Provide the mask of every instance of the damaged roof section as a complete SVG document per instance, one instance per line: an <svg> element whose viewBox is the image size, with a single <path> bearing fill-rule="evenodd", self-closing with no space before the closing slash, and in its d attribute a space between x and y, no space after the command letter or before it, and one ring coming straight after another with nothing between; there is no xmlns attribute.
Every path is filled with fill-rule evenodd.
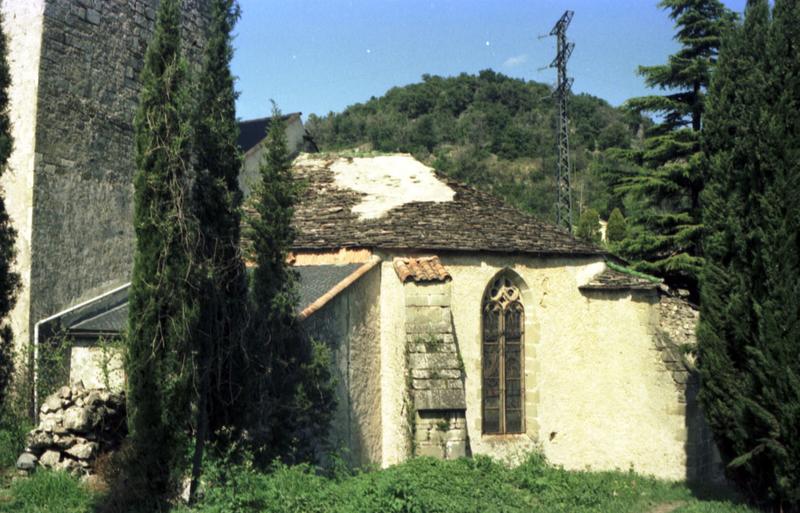
<svg viewBox="0 0 800 513"><path fill-rule="evenodd" d="M400 250L434 251L447 250L581 256L606 254L605 250L576 238L564 231L506 204L494 196L446 178L419 163L411 155L395 155L390 157L352 158L320 154L301 154L294 162L295 177L306 186L295 210L294 224L297 231L294 249L318 251L354 247ZM395 188L392 184L413 183L419 181L413 192L391 200L386 199ZM390 172L383 168L390 164L394 166Z"/></svg>
<svg viewBox="0 0 800 513"><path fill-rule="evenodd" d="M410 258L396 258L394 261L394 268L401 282L405 283L410 280L416 282L444 282L452 278L437 256L428 256L430 257Z"/></svg>

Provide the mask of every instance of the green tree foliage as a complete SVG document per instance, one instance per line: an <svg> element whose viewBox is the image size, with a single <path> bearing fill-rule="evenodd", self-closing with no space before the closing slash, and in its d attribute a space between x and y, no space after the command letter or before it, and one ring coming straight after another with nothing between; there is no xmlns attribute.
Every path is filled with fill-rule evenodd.
<svg viewBox="0 0 800 513"><path fill-rule="evenodd" d="M198 395L196 445L193 465L192 498L197 485L206 439L226 427L241 427L243 420L243 381L242 370L246 357L244 350L244 328L247 322L247 283L243 260L240 253L241 193L238 183L241 161L237 140L239 134L235 111L236 94L230 64L233 54L231 32L240 14L236 0L215 0L212 4L211 21L203 68L198 78L198 90L194 126L194 146L196 157L196 175L193 200L195 215L199 226L198 265L203 268L200 274L199 321L195 339L197 355L196 391Z"/></svg>
<svg viewBox="0 0 800 513"><path fill-rule="evenodd" d="M614 208L609 216L608 221L606 234L608 242L612 244L619 243L625 239L627 231L627 225L626 220L619 208Z"/></svg>
<svg viewBox="0 0 800 513"><path fill-rule="evenodd" d="M193 335L198 311L196 300L198 291L190 284L195 281L193 258L196 236L190 209L190 104L186 76L186 65L181 55L181 1L163 0L159 7L154 34L145 54L139 107L135 117L136 171L134 182L134 222L136 237L133 274L129 298L130 312L127 363L130 442L127 483L130 499L140 510L160 509L174 492L185 460L186 432L192 400Z"/></svg>
<svg viewBox="0 0 800 513"><path fill-rule="evenodd" d="M599 220L600 222L599 213L595 210L590 208L583 211L581 214L574 234L579 238L595 243L599 243L601 239Z"/></svg>
<svg viewBox="0 0 800 513"><path fill-rule="evenodd" d="M709 164L703 196L703 220L708 228L703 242L706 260L701 277L701 320L698 331L702 402L730 475L751 498L774 511L800 512L800 361L797 357L797 345L800 335L800 121L796 113L800 94L800 62L796 54L800 41L800 5L795 1L777 0L771 15L767 0L755 0L748 3L744 22L726 39L710 91L704 139Z"/></svg>
<svg viewBox="0 0 800 513"><path fill-rule="evenodd" d="M324 117L310 116L307 127L323 150L336 150L363 147L382 152L409 152L450 177L494 192L513 204L546 219L554 219L555 189L555 131L556 113L549 86L510 78L490 70L483 70L477 76L464 74L454 77L423 75L421 83L392 88L382 97L349 107L339 114L331 113ZM611 146L628 147L642 120L595 97L582 94L570 98L573 160L577 171L574 177L575 188L582 189L585 204L607 213L605 184L594 177L596 152Z"/></svg>
<svg viewBox="0 0 800 513"><path fill-rule="evenodd" d="M625 256L637 262L637 269L662 275L670 283L696 290L697 275L702 264L699 244L702 232L699 198L703 186L699 137L705 105L705 94L716 59L722 35L732 24L735 16L718 0L662 0L659 5L667 11L676 24L677 33L675 38L680 45L678 52L670 56L666 64L640 67L639 71L648 87L668 90L666 94L629 99L626 106L636 113L655 113L662 119L648 130L643 144L627 150L615 150L612 155L618 162L607 170L607 178L617 198L629 196L630 208L626 212L631 223L629 236L620 248Z"/></svg>
<svg viewBox="0 0 800 513"><path fill-rule="evenodd" d="M10 326L2 324L4 318L9 314L15 303L17 289L19 285L19 276L12 269L15 253L15 242L16 234L5 206L4 195L0 189L0 409L2 409L9 390L9 386L14 373L14 349L13 336ZM7 58L7 39L0 25L0 175L6 170L13 145L9 112L9 90L11 83L11 78ZM3 22L0 15L0 24Z"/></svg>
<svg viewBox="0 0 800 513"><path fill-rule="evenodd" d="M297 275L287 263L287 257L295 237L295 231L291 224L294 207L301 189L292 176L290 154L287 145L284 122L275 106L260 168L261 180L254 193L255 216L250 220L255 264L252 280L252 310L253 326L249 356L254 370L250 374L257 379L247 388L253 396L253 407L258 416L255 432L258 459L265 464L277 458L292 462L312 459L319 442L325 438L335 404L329 367L330 357L327 347L310 341L296 324L294 311L298 302L296 287Z"/></svg>

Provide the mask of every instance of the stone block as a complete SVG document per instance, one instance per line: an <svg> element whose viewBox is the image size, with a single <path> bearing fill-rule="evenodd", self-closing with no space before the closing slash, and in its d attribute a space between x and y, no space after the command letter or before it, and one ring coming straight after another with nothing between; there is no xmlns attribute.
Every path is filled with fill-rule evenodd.
<svg viewBox="0 0 800 513"><path fill-rule="evenodd" d="M421 457L425 456L432 457L440 459L444 459L445 455L445 448L438 444L422 443L417 446L416 455Z"/></svg>
<svg viewBox="0 0 800 513"><path fill-rule="evenodd" d="M445 440L449 443L459 441L465 441L467 438L466 429L455 429L451 428L446 432Z"/></svg>
<svg viewBox="0 0 800 513"><path fill-rule="evenodd" d="M450 322L451 317L449 308L435 307L410 307L406 309L406 322L412 324Z"/></svg>
<svg viewBox="0 0 800 513"><path fill-rule="evenodd" d="M466 409L465 393L462 389L439 389L435 390L417 390L413 392L414 396L414 405L417 410L462 410Z"/></svg>
<svg viewBox="0 0 800 513"><path fill-rule="evenodd" d="M421 337L416 337L414 342L408 346L408 353L457 353L457 346L452 343L447 343L441 340L441 335L439 335L434 342L416 342L424 339Z"/></svg>
<svg viewBox="0 0 800 513"><path fill-rule="evenodd" d="M446 447L446 459L451 460L461 458L467 456L466 445L466 441L454 441L452 442L447 442Z"/></svg>
<svg viewBox="0 0 800 513"><path fill-rule="evenodd" d="M42 414L54 412L60 409L62 404L62 400L58 394L53 394L46 399L42 406L40 410Z"/></svg>
<svg viewBox="0 0 800 513"><path fill-rule="evenodd" d="M429 306L428 296L426 295L406 294L405 301L406 307L425 307Z"/></svg>
<svg viewBox="0 0 800 513"><path fill-rule="evenodd" d="M99 447L99 445L95 442L84 442L76 445L66 450L66 453L78 459L83 460L87 460L93 457L96 453Z"/></svg>
<svg viewBox="0 0 800 513"><path fill-rule="evenodd" d="M60 462L61 456L59 452L50 450L43 453L39 460L39 461L42 466L49 468L53 468Z"/></svg>
<svg viewBox="0 0 800 513"><path fill-rule="evenodd" d="M64 427L69 430L79 432L88 431L92 426L92 419L89 410L86 408L74 406L68 409L64 415Z"/></svg>
<svg viewBox="0 0 800 513"><path fill-rule="evenodd" d="M24 471L29 472L34 470L37 462L38 462L38 458L33 454L27 452L20 455L16 462L16 469Z"/></svg>
<svg viewBox="0 0 800 513"><path fill-rule="evenodd" d="M409 322L406 323L406 332L410 334L421 334L430 335L452 333L452 324L449 322L421 322L423 323Z"/></svg>
<svg viewBox="0 0 800 513"><path fill-rule="evenodd" d="M409 367L413 369L418 369L459 370L460 364L457 355L450 353L413 353L409 355Z"/></svg>
<svg viewBox="0 0 800 513"><path fill-rule="evenodd" d="M427 297L427 301L429 306L446 307L450 307L451 303L451 296L448 294L432 294Z"/></svg>

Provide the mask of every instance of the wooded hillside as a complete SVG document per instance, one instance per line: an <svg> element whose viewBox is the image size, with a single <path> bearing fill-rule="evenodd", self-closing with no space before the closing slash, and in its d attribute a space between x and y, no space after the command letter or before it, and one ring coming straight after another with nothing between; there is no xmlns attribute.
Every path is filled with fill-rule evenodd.
<svg viewBox="0 0 800 513"><path fill-rule="evenodd" d="M554 219L556 149L555 144L556 110L549 85L511 78L490 70L483 70L477 76L463 73L456 77L423 75L422 82L390 89L384 96L350 106L341 113L330 113L323 117L309 115L307 127L323 151L357 148L366 151L413 153L416 157L448 175L473 185L492 190L511 203L546 220ZM611 147L629 147L635 140L645 119L609 105L606 101L587 94L572 95L569 105L571 120L571 144L573 159L573 178L576 208L593 207L606 217L611 208L606 186L601 182L596 171L601 151Z"/></svg>

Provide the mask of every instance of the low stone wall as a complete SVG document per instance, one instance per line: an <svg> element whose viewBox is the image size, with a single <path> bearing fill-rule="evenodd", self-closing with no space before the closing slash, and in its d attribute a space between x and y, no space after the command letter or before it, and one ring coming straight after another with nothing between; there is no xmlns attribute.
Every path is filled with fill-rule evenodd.
<svg viewBox="0 0 800 513"><path fill-rule="evenodd" d="M48 397L41 406L39 425L28 434L26 450L17 460L17 468L23 471L32 472L39 466L52 469L63 470L76 474L91 474L94 469L94 463L99 455L118 448L127 433L125 398L123 394L100 389L85 389L80 383L71 387L66 386Z"/></svg>

